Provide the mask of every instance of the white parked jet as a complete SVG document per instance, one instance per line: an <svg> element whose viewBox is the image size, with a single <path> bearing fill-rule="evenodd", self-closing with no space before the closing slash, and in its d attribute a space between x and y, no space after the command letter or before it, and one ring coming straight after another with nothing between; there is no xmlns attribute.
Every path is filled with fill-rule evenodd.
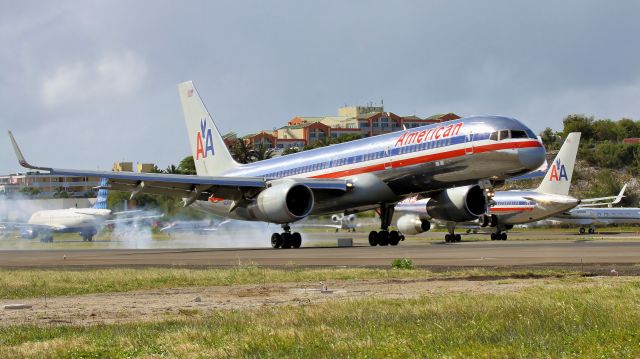
<svg viewBox="0 0 640 359"><path fill-rule="evenodd" d="M153 193L183 197L184 206L190 205L227 218L282 224L283 233L272 233L271 240L273 248L300 247L301 241L300 233L291 233L289 224L313 214L350 213L377 208L381 211L381 231L370 232L370 242L383 245L398 244L401 233L388 230L396 203L417 193L429 193L431 197L440 199L439 206L458 217L483 214L487 206L486 190L491 190L493 183L534 170L544 162L545 150L530 129L513 118L494 116L475 116L367 138L247 164L240 164L233 160L219 132L193 84L190 80L178 86L198 176L73 170L30 165L25 159L11 134L14 149L22 166L61 175L106 177L110 179L110 189L131 191L133 196L139 193ZM467 186L460 190L454 186Z"/></svg>
<svg viewBox="0 0 640 359"><path fill-rule="evenodd" d="M564 143L539 186L533 190L520 190L496 191L493 199L493 203L489 208L489 215L480 216L481 227L492 226L491 240L507 240L506 230L511 229L514 225L535 222L572 208L579 204L580 200L568 195L581 133L570 133ZM409 234L416 234L429 229L429 225L425 223L433 217L434 199L427 198L419 200L407 200L397 205L396 210L399 216L397 223L398 228L401 232ZM460 241L460 235L454 233L458 221L445 221L449 232L445 237L445 242L451 242Z"/></svg>

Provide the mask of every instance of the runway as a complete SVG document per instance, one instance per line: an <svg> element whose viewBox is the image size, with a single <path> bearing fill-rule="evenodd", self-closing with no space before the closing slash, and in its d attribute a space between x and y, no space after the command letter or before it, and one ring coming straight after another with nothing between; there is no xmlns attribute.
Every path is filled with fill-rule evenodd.
<svg viewBox="0 0 640 359"><path fill-rule="evenodd" d="M40 250L0 250L0 268L64 267L143 266L231 266L246 264L272 266L390 266L392 260L398 258L409 258L418 266L445 267L516 266L554 266L558 265L579 266L583 265L612 266L621 265L630 267L640 263L640 241L616 240L524 240L505 241L485 241L450 243L426 241L407 241L395 247L370 247L359 241L356 246L343 248L323 247L292 249L251 248L235 249L112 249Z"/></svg>

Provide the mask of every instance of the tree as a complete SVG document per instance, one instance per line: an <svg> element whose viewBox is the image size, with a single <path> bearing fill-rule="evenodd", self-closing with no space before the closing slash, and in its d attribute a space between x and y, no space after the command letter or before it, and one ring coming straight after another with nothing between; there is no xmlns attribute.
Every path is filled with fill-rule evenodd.
<svg viewBox="0 0 640 359"><path fill-rule="evenodd" d="M247 160L249 162L255 162L267 159L272 158L275 154L274 150L262 144L259 144L253 148L248 151L248 155Z"/></svg>
<svg viewBox="0 0 640 359"><path fill-rule="evenodd" d="M65 188L61 187L57 187L53 195L54 198L69 198L70 196L70 195Z"/></svg>
<svg viewBox="0 0 640 359"><path fill-rule="evenodd" d="M581 139L585 141L593 139L593 131L592 129L593 117L588 117L582 114L573 114L566 117L563 121L563 138L566 138L570 132L582 132Z"/></svg>
<svg viewBox="0 0 640 359"><path fill-rule="evenodd" d="M601 120L597 120L592 123L593 136L595 141L607 141L616 142L623 139L624 136L619 129L618 123L608 119Z"/></svg>
<svg viewBox="0 0 640 359"><path fill-rule="evenodd" d="M541 138L543 143L545 146L547 151L560 148L559 147L559 143L557 134L549 127L547 127L544 131L539 134Z"/></svg>
<svg viewBox="0 0 640 359"><path fill-rule="evenodd" d="M245 164L248 163L249 153L250 149L242 138L238 138L234 143L231 149L231 154L234 159L239 163Z"/></svg>
<svg viewBox="0 0 640 359"><path fill-rule="evenodd" d="M178 168L182 174L191 175L195 175L196 173L196 169L194 160L193 156L188 156L184 158L179 162Z"/></svg>
<svg viewBox="0 0 640 359"><path fill-rule="evenodd" d="M163 172L163 173L168 174L181 174L179 167L173 164L170 164Z"/></svg>
<svg viewBox="0 0 640 359"><path fill-rule="evenodd" d="M287 148L283 150L281 154L282 156L291 154L300 152L300 149L297 147L287 147Z"/></svg>
<svg viewBox="0 0 640 359"><path fill-rule="evenodd" d="M628 118L624 118L618 121L618 126L620 131L623 136L623 139L626 138L640 137L640 127L638 123Z"/></svg>
<svg viewBox="0 0 640 359"><path fill-rule="evenodd" d="M31 198L37 197L41 192L39 189L32 187L25 187L21 189L20 190L19 192Z"/></svg>

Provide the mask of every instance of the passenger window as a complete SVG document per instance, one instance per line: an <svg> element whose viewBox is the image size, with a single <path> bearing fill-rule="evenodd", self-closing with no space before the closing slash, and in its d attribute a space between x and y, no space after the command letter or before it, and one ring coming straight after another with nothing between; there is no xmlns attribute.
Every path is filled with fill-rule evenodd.
<svg viewBox="0 0 640 359"><path fill-rule="evenodd" d="M508 139L509 137L509 130L502 130L498 132L500 132L499 139L501 140Z"/></svg>
<svg viewBox="0 0 640 359"><path fill-rule="evenodd" d="M528 138L527 134L525 131L521 130L511 130L511 138Z"/></svg>

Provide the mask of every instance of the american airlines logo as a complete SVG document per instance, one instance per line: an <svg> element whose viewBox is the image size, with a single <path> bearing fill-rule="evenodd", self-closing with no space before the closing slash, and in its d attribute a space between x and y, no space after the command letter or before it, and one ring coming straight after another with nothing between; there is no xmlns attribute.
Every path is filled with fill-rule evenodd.
<svg viewBox="0 0 640 359"><path fill-rule="evenodd" d="M421 143L426 141L437 140L458 135L464 123L460 122L461 123L453 124L446 126L441 126L427 130L424 130L413 132L406 131L403 135L399 137L395 144L395 147Z"/></svg>
<svg viewBox="0 0 640 359"><path fill-rule="evenodd" d="M196 141L196 160L203 158L207 158L208 154L214 155L214 151L212 137L212 132L211 128L207 128L207 123L206 118L201 119L201 123L200 130L202 131L197 132Z"/></svg>
<svg viewBox="0 0 640 359"><path fill-rule="evenodd" d="M550 176L550 181L559 181L563 178L568 181L569 180L567 174L565 167L565 165L559 160L561 159L557 159L556 162L552 164Z"/></svg>

